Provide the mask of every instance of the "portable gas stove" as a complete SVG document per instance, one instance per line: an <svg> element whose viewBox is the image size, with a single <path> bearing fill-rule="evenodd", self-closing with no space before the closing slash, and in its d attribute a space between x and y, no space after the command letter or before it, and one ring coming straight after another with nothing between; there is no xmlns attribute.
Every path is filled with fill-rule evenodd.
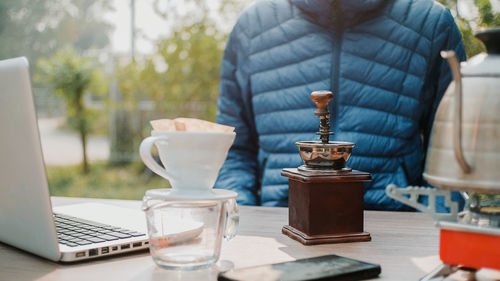
<svg viewBox="0 0 500 281"><path fill-rule="evenodd" d="M483 53L471 58L468 62L460 64L453 51L442 51L441 56L447 59L452 71L453 79L438 107L432 129L423 176L425 180L437 188L414 187L400 188L393 185L387 186L386 193L391 197L430 215L436 220L436 224L440 229L440 257L444 265L423 280L428 280L434 275L445 275L452 269L459 266L477 270L486 268L495 270L500 274L500 115L500 102L500 29L484 31L476 35L486 46L489 53ZM465 211L458 213L458 204L450 199L452 190L461 192L466 202ZM450 209L450 213L437 213L435 204L438 196L444 197L446 206ZM427 206L420 203L420 196L429 197ZM498 275L491 280L500 280Z"/></svg>
<svg viewBox="0 0 500 281"><path fill-rule="evenodd" d="M394 185L389 185L386 189L386 193L391 197L431 216L436 220L436 226L440 228L440 259L444 264L422 280L430 280L438 276L445 276L462 267L477 270L485 268L500 270L500 194L471 193L461 192L466 200L466 206L464 211L458 213L458 203L451 200L451 191L431 188L419 187L398 188ZM436 198L442 195L445 199L445 205L450 209L450 213L437 213L435 209ZM428 207L418 202L418 197L428 196Z"/></svg>

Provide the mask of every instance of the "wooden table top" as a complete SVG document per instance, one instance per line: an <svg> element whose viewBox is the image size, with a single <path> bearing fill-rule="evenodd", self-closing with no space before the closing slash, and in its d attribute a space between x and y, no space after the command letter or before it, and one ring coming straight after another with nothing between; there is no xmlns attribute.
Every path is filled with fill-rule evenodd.
<svg viewBox="0 0 500 281"><path fill-rule="evenodd" d="M253 207L240 206L240 224L238 234L231 242L224 242L221 255L221 266L232 265L237 268L295 260L295 259L334 254L380 264L382 269L379 280L416 280L424 275L440 264L438 256L439 247L439 232L430 218L421 213L365 211L365 231L371 232L372 242L366 242L305 246L281 233L281 227L289 222L287 208ZM156 266L147 251L72 264L55 263L0 243L0 280L127 280L216 280L216 270L212 268L197 271L187 272L165 270ZM53 206L87 202L99 202L131 208L140 208L140 201L52 197Z"/></svg>

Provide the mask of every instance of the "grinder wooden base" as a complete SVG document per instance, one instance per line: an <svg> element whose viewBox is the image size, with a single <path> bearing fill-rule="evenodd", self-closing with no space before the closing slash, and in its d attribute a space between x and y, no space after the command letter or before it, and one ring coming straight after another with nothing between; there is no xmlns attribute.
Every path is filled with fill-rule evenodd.
<svg viewBox="0 0 500 281"><path fill-rule="evenodd" d="M364 191L363 182L372 180L370 174L354 170L348 173L332 174L300 171L295 168L284 168L281 175L289 178L289 225L283 226L282 233L306 245L368 241L372 240L370 234L363 231L363 199Z"/></svg>
<svg viewBox="0 0 500 281"><path fill-rule="evenodd" d="M285 225L282 229L282 233L299 242L305 245L327 244L336 243L356 242L360 242L371 241L371 237L368 232L354 233L337 234L323 235L308 235L300 231L289 225Z"/></svg>

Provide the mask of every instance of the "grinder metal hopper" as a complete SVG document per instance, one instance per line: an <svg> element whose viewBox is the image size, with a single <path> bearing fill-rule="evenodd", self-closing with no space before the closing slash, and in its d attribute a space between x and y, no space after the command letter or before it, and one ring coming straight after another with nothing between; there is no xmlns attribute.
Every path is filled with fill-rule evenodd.
<svg viewBox="0 0 500 281"><path fill-rule="evenodd" d="M299 154L305 164L297 168L299 171L303 171L333 173L349 172L352 169L345 167L345 165L349 158L355 144L351 142L335 141L329 141L329 136L335 134L330 131L330 114L327 108L330 101L332 100L333 96L332 92L328 91L316 91L311 93L311 98L315 103L317 108L314 114L319 117L320 121L319 132L316 133L320 136L321 141L300 141L295 143L299 149Z"/></svg>

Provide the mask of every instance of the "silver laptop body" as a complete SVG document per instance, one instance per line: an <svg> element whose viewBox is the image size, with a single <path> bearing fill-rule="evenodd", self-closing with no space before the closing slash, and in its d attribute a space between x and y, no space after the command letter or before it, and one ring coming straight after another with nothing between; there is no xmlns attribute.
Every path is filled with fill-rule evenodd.
<svg viewBox="0 0 500 281"><path fill-rule="evenodd" d="M145 218L141 211L100 204L82 204L59 207L54 209L59 215L55 217L51 204L36 115L31 87L28 62L26 58L17 58L0 61L0 241L51 260L68 262L89 259L148 248Z"/></svg>

